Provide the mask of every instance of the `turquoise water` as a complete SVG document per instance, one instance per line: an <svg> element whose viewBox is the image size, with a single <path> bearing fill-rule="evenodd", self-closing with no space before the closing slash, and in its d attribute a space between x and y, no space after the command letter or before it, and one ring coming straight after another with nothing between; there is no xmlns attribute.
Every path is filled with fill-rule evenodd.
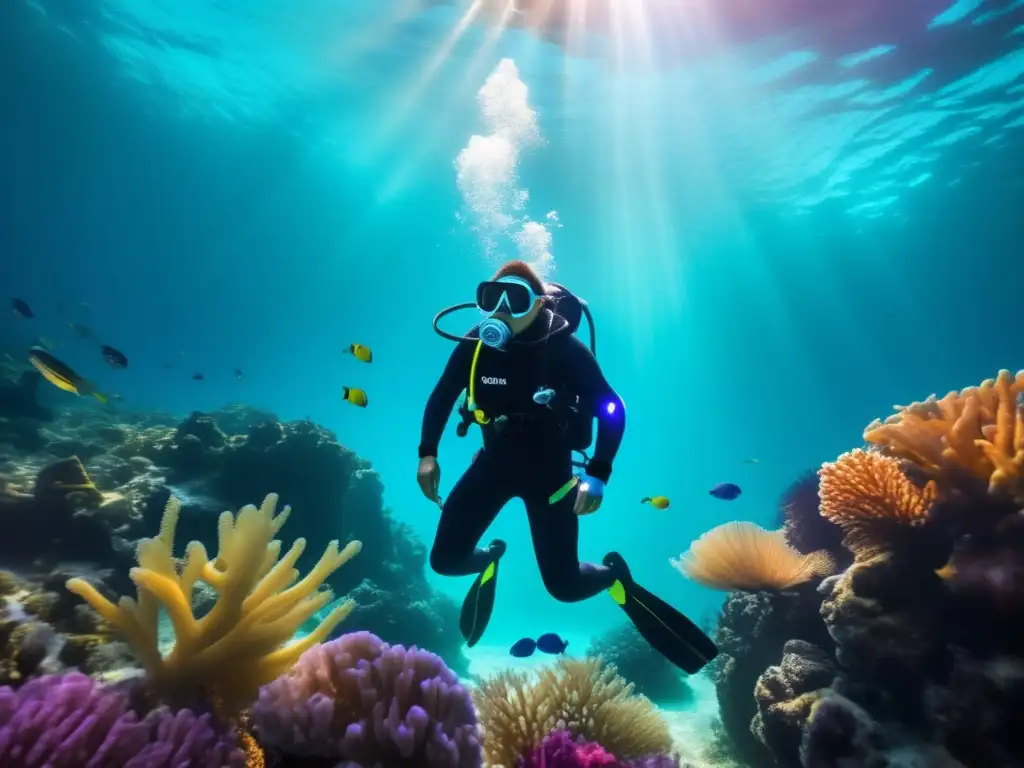
<svg viewBox="0 0 1024 768"><path fill-rule="evenodd" d="M414 477L422 407L452 347L429 328L438 309L465 300L502 259L523 255L590 302L596 319L600 365L628 405L629 425L604 507L582 523L581 556L597 560L612 547L624 553L639 581L695 618L714 610L722 597L686 581L667 563L705 530L733 518L774 526L778 497L801 473L859 443L863 427L893 406L1020 367L1021 139L1024 126L1024 10L1019 2L921 2L897 11L875 2L816 10L797 0L769 4L752 19L730 4L636 2L601 19L600 4L576 2L599 19L565 32L523 10L502 27L491 2L474 15L468 3L325 0L247 2L8 0L0 11L0 104L0 286L37 308L63 306L63 314L37 311L42 335L59 338L75 318L131 357L130 370L113 373L84 348L63 347L66 360L132 407L185 413L239 401L322 423L381 472L393 513L431 542L438 512L417 490ZM548 598L537 573L521 504L513 502L492 531L511 543L487 643L501 647L523 636L557 630L577 649L622 618L604 597L569 606ZM450 426L441 447L444 494L478 447L478 434L459 441ZM341 352L352 341L373 347L374 365L362 367ZM342 385L365 387L371 404L363 411L341 401ZM729 504L707 494L717 482L737 482L745 493ZM659 513L638 500L657 493L672 497L672 510ZM5 317L0 334L20 345L25 328ZM433 578L459 600L469 580Z"/></svg>

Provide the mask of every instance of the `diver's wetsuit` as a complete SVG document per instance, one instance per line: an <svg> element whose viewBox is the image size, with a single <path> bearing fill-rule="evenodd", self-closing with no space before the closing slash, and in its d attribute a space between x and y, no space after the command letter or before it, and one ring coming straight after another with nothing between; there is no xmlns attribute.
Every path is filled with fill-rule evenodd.
<svg viewBox="0 0 1024 768"><path fill-rule="evenodd" d="M540 386L554 388L560 397L580 396L580 407L599 419L594 455L585 469L589 476L607 482L624 431L625 415L623 403L605 379L593 354L576 336L568 333L549 335L563 320L545 308L534 322L500 351L482 344L476 368L475 403L491 420L483 429L484 446L445 500L431 556L431 566L438 574L455 576L480 573L494 557L476 545L501 509L512 497L520 497L526 505L536 557L545 586L554 598L568 602L584 600L611 586L615 578L606 567L578 561L578 520L573 510L578 488L574 488L553 503L550 499L573 478L572 453L559 411L534 403L533 396ZM478 343L475 332L459 342L428 401L424 415L419 456L436 456L440 437L459 395L468 386L472 359ZM509 420L501 427L494 425L502 414ZM615 403L610 415L608 403Z"/></svg>

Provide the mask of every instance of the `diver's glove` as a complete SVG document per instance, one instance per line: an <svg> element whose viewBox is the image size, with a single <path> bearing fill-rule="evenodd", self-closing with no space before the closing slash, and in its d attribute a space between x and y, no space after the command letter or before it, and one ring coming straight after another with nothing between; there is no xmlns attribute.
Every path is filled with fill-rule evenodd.
<svg viewBox="0 0 1024 768"><path fill-rule="evenodd" d="M593 513L599 508L603 500L605 484L604 482L584 472L580 477L574 508L575 515L584 515Z"/></svg>

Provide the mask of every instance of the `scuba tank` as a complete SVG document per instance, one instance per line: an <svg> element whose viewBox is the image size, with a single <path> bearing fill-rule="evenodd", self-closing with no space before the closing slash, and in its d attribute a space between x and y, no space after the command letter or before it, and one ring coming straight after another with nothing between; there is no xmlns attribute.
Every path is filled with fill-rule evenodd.
<svg viewBox="0 0 1024 768"><path fill-rule="evenodd" d="M567 443L573 451L585 454L593 441L593 416L589 404L581 403L579 396L574 394L563 399L557 392L551 405L564 419ZM577 334L585 314L590 330L590 347L592 354L596 354L596 338L593 318L586 303L562 285L549 282L547 294L552 305L552 311L564 319L569 324L569 333Z"/></svg>

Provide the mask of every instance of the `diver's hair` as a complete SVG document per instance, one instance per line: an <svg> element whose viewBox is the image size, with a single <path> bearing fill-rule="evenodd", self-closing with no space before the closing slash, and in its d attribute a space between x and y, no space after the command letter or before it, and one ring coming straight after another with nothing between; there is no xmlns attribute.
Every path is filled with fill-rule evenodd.
<svg viewBox="0 0 1024 768"><path fill-rule="evenodd" d="M535 294L539 297L544 297L547 292L547 287L544 282L535 270L528 264L521 260L510 260L500 267L491 280L497 280L503 277L516 277L528 283Z"/></svg>

